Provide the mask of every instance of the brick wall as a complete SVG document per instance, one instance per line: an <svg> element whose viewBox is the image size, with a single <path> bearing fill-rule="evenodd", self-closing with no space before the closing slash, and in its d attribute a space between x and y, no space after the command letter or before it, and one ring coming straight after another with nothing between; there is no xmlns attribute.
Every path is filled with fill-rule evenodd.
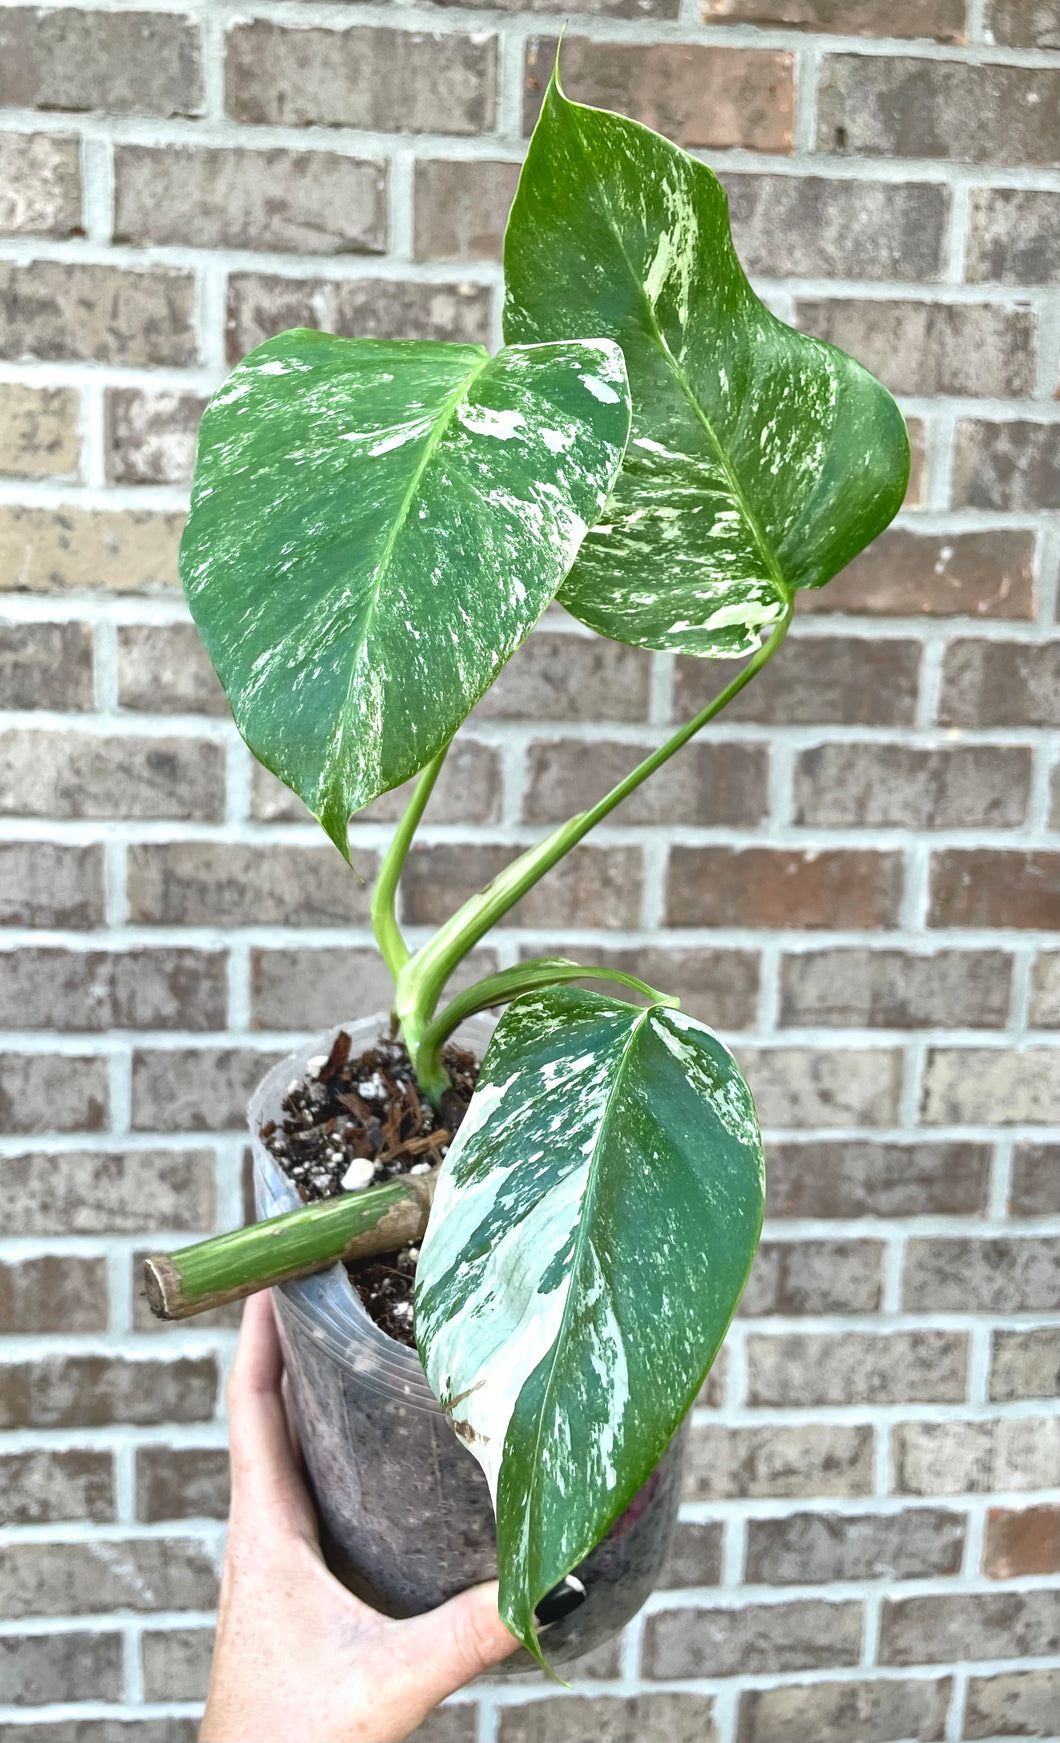
<svg viewBox="0 0 1060 1743"><path fill-rule="evenodd" d="M801 613L782 657L715 726L532 894L480 954L483 965L556 946L635 969L723 1028L748 1070L768 1132L770 1220L745 1305L695 1416L683 1521L665 1582L620 1646L586 1666L571 1695L546 1687L474 1693L423 1728L432 1743L848 1743L1058 1735L1060 1702L1045 1693L1057 1636L1056 1226L1060 1169L1056 909L1060 644L1054 624L1060 491L1060 13L1052 0L701 0L627 0L586 0L566 40L568 90L634 114L702 152L726 179L742 254L776 311L860 355L903 398L917 461L903 521ZM0 6L0 918L0 1117L0 1728L11 1743L189 1743L206 1676L226 1485L221 1391L236 1315L159 1331L135 1291L138 1253L236 1223L241 1213L242 1106L264 1067L306 1031L385 1001L361 887L286 792L250 765L174 589L174 561L200 405L228 364L268 333L302 321L363 334L497 339L501 225L564 7L556 0L459 6L141 0L143 9ZM566 810L583 804L723 681L718 668L594 641L559 615L533 637L474 716L439 786L405 885L405 919L426 926ZM356 825L358 868L368 876L397 809L387 797Z"/></svg>

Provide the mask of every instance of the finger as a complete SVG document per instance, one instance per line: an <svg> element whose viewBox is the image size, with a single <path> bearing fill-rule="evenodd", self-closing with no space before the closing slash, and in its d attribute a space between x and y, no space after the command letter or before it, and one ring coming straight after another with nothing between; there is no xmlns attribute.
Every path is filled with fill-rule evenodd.
<svg viewBox="0 0 1060 1743"><path fill-rule="evenodd" d="M244 1508L257 1524L291 1530L315 1544L319 1538L315 1516L293 1455L281 1392L283 1360L272 1304L267 1291L248 1298L245 1305L237 1353L227 1390L232 1481L232 1509L236 1517Z"/></svg>
<svg viewBox="0 0 1060 1743"><path fill-rule="evenodd" d="M402 1652L416 1668L416 1695L422 1698L425 1712L444 1698L509 1655L519 1644L502 1623L498 1611L498 1584L494 1581L469 1589L431 1612L399 1624Z"/></svg>

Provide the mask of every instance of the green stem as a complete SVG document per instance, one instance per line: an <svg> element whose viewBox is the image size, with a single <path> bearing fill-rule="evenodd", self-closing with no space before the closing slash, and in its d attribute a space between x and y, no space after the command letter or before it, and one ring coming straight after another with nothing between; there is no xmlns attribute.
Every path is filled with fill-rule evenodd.
<svg viewBox="0 0 1060 1743"><path fill-rule="evenodd" d="M449 749L448 743L421 771L409 803L386 853L372 897L371 918L373 929L383 957L396 983L401 972L410 958L410 952L401 933L396 916L396 900L398 884L413 837Z"/></svg>
<svg viewBox="0 0 1060 1743"><path fill-rule="evenodd" d="M506 867L487 887L468 900L404 966L397 979L396 1009L410 1052L416 1053L444 985L460 960L498 920L596 825L716 716L772 658L785 638L793 613L792 602L765 642L730 683L711 702L638 765L593 807L569 820Z"/></svg>
<svg viewBox="0 0 1060 1743"><path fill-rule="evenodd" d="M636 978L615 969L581 964L563 958L543 958L529 960L481 980L457 995L424 1030L416 1054L416 1071L419 1084L429 1096L445 1088L447 1079L441 1063L441 1049L450 1034L464 1020L478 1012L512 1000L527 992L557 984L590 979L620 984L644 995L655 1004L678 1008L680 1000L663 994Z"/></svg>

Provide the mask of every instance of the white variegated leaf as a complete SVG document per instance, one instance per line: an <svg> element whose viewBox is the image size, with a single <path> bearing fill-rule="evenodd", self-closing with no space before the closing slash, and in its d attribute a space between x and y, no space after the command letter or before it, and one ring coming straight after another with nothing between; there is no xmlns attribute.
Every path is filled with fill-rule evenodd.
<svg viewBox="0 0 1060 1743"><path fill-rule="evenodd" d="M502 1615L525 1645L537 1652L532 1613L543 1595L590 1552L646 1480L678 1427L716 1353L747 1278L761 1228L764 1188L761 1142L750 1094L730 1053L708 1028L670 1007L638 1008L584 991L556 987L510 1005L491 1041L473 1101L443 1167L417 1271L416 1334L428 1377L454 1428L487 1473L497 1513Z"/></svg>
<svg viewBox="0 0 1060 1743"><path fill-rule="evenodd" d="M621 342L633 397L633 432L616 488L560 592L561 603L590 626L621 641L709 656L731 656L756 649L760 631L783 616L797 588L824 584L888 523L901 505L909 469L909 444L902 416L887 390L844 352L781 323L755 295L733 250L725 191L709 168L650 130L620 116L568 102L553 77L530 146L506 233L504 331L510 343L599 332Z"/></svg>
<svg viewBox="0 0 1060 1743"><path fill-rule="evenodd" d="M268 341L244 359L213 398L203 418L191 512L181 549L181 576L193 615L230 700L237 725L258 758L296 791L346 855L349 815L420 769L445 745L549 603L613 483L629 429L628 388L621 351L611 340L508 347L491 360L482 346L353 340L299 328Z"/></svg>

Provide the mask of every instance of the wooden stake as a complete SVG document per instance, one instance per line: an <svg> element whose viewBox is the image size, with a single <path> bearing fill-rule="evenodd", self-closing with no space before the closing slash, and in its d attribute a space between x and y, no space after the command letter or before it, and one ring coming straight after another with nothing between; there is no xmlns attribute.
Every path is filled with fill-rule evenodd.
<svg viewBox="0 0 1060 1743"><path fill-rule="evenodd" d="M423 1238L438 1176L438 1168L422 1175L404 1175L385 1184L311 1204L171 1253L151 1254L142 1265L150 1311L163 1320L185 1319L279 1283L325 1270L340 1260L356 1260L395 1250Z"/></svg>

